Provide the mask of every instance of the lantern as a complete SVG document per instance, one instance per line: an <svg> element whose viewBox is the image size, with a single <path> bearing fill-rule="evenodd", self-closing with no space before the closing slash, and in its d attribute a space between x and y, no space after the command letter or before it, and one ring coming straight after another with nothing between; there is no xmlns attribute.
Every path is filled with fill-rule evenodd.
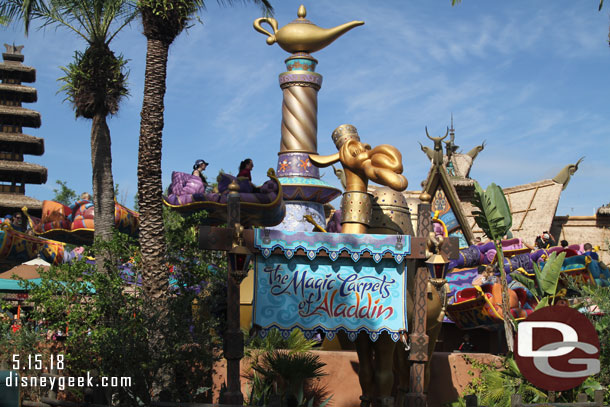
<svg viewBox="0 0 610 407"><path fill-rule="evenodd" d="M444 279L449 265L449 261L445 258L443 254L433 254L425 262L429 270L432 279Z"/></svg>
<svg viewBox="0 0 610 407"><path fill-rule="evenodd" d="M247 275L248 273L248 268L253 255L246 247L241 245L237 245L231 249L228 253L228 258L230 265L230 274L236 284L240 284Z"/></svg>

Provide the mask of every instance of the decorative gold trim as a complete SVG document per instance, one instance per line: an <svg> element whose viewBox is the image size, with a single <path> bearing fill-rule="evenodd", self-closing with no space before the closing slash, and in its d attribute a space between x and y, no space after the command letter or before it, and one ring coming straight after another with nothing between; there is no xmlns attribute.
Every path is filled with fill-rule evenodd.
<svg viewBox="0 0 610 407"><path fill-rule="evenodd" d="M358 223L367 226L371 223L372 217L372 197L369 193L357 191L348 191L343 194L340 208L341 207L342 211L341 216L341 224L348 223Z"/></svg>

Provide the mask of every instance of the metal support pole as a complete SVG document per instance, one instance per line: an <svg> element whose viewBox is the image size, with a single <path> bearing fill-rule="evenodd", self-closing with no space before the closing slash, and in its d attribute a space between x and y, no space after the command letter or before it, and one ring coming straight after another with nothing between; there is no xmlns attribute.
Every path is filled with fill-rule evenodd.
<svg viewBox="0 0 610 407"><path fill-rule="evenodd" d="M427 398L424 392L425 382L425 365L428 358L428 336L426 332L427 304L427 287L429 276L429 272L422 260L418 260L415 278L414 293L413 303L414 303L413 323L410 329L411 348L409 358L411 362L410 379L410 390L406 397L406 403L408 407L427 407ZM430 202L430 195L424 193L420 197L421 203L418 207L418 219L417 236L427 238L429 233L432 229L430 211L431 207Z"/></svg>
<svg viewBox="0 0 610 407"><path fill-rule="evenodd" d="M243 395L241 391L240 370L240 362L243 356L243 345L244 347L243 335L240 329L240 292L239 283L234 280L232 276L234 272L232 268L231 261L228 261L229 266L227 284L227 327L224 337L224 355L227 362L227 391L224 395L224 404L235 405L243 405ZM229 228L234 228L233 247L237 245L237 235L240 228L240 203L239 188L236 183L232 183L229 187L230 192L228 196L228 210L227 223Z"/></svg>

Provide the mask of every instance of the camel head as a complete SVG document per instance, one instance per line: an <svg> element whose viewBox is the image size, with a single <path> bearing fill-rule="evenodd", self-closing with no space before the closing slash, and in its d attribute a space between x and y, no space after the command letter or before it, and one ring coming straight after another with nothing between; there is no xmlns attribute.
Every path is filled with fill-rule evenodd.
<svg viewBox="0 0 610 407"><path fill-rule="evenodd" d="M310 155L311 162L320 167L325 167L340 161L345 171L348 186L354 184L350 178L356 177L361 180L356 184L364 186L364 193L369 180L399 191L405 190L408 184L407 180L402 174L403 169L401 153L395 147L388 145L381 145L373 148L368 144L361 142L355 127L350 125L340 125L333 133L332 137L339 152L328 156Z"/></svg>

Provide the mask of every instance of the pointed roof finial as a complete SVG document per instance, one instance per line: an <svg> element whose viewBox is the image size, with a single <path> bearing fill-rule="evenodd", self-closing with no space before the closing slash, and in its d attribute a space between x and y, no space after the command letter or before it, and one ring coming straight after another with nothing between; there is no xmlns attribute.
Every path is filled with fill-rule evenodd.
<svg viewBox="0 0 610 407"><path fill-rule="evenodd" d="M22 45L17 46L13 43L12 45L5 43L6 52L2 54L4 62L14 65L20 65L24 60L24 56L20 51L25 47Z"/></svg>
<svg viewBox="0 0 610 407"><path fill-rule="evenodd" d="M453 115L451 112L451 125L450 132L451 140L455 139L454 138L455 132L453 122Z"/></svg>

